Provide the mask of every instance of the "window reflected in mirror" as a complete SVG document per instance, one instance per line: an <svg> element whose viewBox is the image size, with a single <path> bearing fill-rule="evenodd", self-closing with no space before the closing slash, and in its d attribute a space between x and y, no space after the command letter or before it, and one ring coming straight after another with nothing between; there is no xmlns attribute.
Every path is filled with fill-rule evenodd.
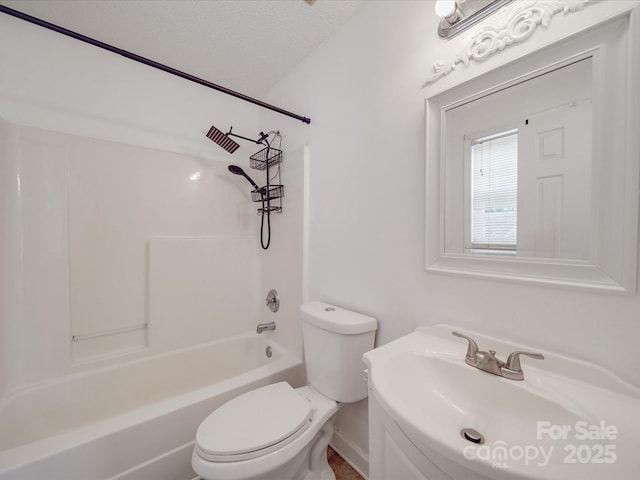
<svg viewBox="0 0 640 480"><path fill-rule="evenodd" d="M469 233L465 239L466 249L473 253L515 253L517 249L517 206L518 152L518 130L514 129L492 135L470 140L470 162L468 174L470 179L467 204L469 209L468 222Z"/></svg>

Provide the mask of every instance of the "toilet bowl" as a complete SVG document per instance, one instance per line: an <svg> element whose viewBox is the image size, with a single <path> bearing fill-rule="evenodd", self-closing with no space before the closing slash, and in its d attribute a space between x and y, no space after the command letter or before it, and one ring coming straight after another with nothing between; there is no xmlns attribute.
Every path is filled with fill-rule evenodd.
<svg viewBox="0 0 640 480"><path fill-rule="evenodd" d="M333 431L333 418L339 407L338 403L325 397L307 386L295 390L286 383L282 382L257 389L242 395L222 406L205 419L198 430L192 460L193 469L204 479L234 480L247 479L284 479L303 478L332 479L321 474L327 467L319 461L315 465L306 465L305 459L314 447L325 452ZM317 474L304 476L305 470Z"/></svg>
<svg viewBox="0 0 640 480"><path fill-rule="evenodd" d="M268 385L243 394L229 401L210 414L198 427L192 459L193 470L204 480L336 480L326 458L326 449L333 433L333 422L341 402L352 402L367 397L367 386L361 376L364 365L361 360L362 354L373 348L376 320L370 317L319 302L312 302L301 306L308 386L295 389L285 382Z"/></svg>

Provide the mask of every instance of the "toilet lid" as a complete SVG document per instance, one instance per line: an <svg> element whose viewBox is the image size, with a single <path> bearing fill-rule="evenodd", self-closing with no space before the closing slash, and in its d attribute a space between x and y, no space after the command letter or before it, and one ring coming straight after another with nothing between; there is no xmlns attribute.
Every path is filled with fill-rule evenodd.
<svg viewBox="0 0 640 480"><path fill-rule="evenodd" d="M201 456L212 461L236 461L263 455L274 446L281 448L283 442L289 443L304 431L310 424L314 411L310 402L296 393L292 387L284 381L263 387L243 394L222 405L207 417L198 428L196 435L196 441Z"/></svg>

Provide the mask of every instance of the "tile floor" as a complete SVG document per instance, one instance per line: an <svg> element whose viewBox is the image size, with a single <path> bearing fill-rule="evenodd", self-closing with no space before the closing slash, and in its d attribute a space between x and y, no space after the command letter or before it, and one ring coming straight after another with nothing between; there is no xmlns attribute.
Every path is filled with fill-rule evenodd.
<svg viewBox="0 0 640 480"><path fill-rule="evenodd" d="M328 447L327 454L328 461L336 476L336 480L364 480L362 476L360 475L346 462L330 447Z"/></svg>

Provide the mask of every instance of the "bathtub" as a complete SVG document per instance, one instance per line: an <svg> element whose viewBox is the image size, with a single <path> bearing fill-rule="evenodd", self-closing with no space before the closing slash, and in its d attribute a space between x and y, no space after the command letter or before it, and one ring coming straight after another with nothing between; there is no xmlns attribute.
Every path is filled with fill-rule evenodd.
<svg viewBox="0 0 640 480"><path fill-rule="evenodd" d="M116 480L188 480L195 477L190 462L196 430L200 422L212 411L226 401L244 392L273 382L288 381L294 386L299 385L303 374L301 361L264 336L250 333L203 345L72 375L21 390L0 401L0 480ZM272 354L269 358L266 353L268 345Z"/></svg>

